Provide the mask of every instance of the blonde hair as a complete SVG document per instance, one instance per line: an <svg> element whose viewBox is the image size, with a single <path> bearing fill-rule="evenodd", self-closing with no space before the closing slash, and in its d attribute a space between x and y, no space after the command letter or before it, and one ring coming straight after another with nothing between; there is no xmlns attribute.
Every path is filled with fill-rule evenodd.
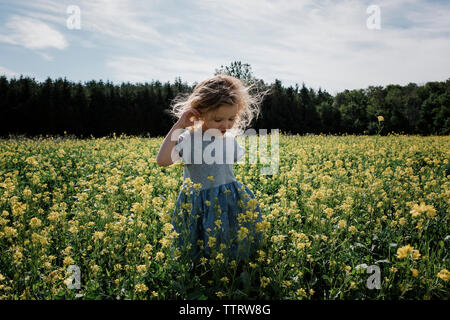
<svg viewBox="0 0 450 320"><path fill-rule="evenodd" d="M255 82L246 86L240 79L222 73L198 83L191 94L179 94L172 102L170 113L179 119L186 111L192 108L201 110L203 114L210 111L218 108L223 105L238 105L238 110L237 117L232 129L242 132L248 127L253 119L258 117L260 113L260 105L265 95L268 91L262 91L258 92L258 86Z"/></svg>

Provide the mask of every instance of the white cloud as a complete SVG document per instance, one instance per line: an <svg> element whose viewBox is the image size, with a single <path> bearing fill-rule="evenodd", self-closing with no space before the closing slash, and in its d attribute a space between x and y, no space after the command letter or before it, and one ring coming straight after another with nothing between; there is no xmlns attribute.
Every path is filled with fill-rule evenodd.
<svg viewBox="0 0 450 320"><path fill-rule="evenodd" d="M112 72L113 80L123 82L150 82L153 80L158 80L162 82L170 81L173 82L176 77L181 76L182 80L192 83L200 81L206 75L211 75L214 73L213 62L202 59L194 58L189 60L172 57L150 57L145 58L139 57L120 56L108 58L106 65Z"/></svg>
<svg viewBox="0 0 450 320"><path fill-rule="evenodd" d="M450 5L444 2L417 0L375 1L335 0L238 0L216 1L209 0L183 1L80 0L75 2L81 9L81 32L73 31L65 35L82 47L108 57L98 62L118 81L172 81L176 75L189 82L200 81L213 74L215 68L235 60L250 63L256 76L270 82L277 78L287 85L304 82L307 86L317 88L321 87L333 93L346 89L364 88L370 85L405 84L412 82L420 83L448 79L450 67L450 19ZM43 0L39 1L21 1L22 13L33 21L44 21L51 25L65 26L67 6L74 3L70 0ZM365 9L372 4L380 5L381 12L381 30L370 30L365 26L368 15ZM21 35L26 32L15 25L8 33L0 32L0 38L9 43L34 43ZM96 74L87 74L85 78L96 78Z"/></svg>
<svg viewBox="0 0 450 320"><path fill-rule="evenodd" d="M156 43L162 40L161 34L153 27L151 23L146 23L142 21L149 9L139 10L139 7L133 7L131 1L113 1L102 0L98 1L83 1L80 5L84 26L95 33L110 36L122 40L127 40L152 43Z"/></svg>
<svg viewBox="0 0 450 320"><path fill-rule="evenodd" d="M344 89L362 88L372 85L386 85L392 83L405 84L409 82L419 82L441 80L448 78L450 46L448 39L450 28L450 6L414 0L378 1L381 8L382 30L368 30L366 25L368 1L271 1L267 0L253 1L232 0L223 2L199 1L207 13L210 29L202 36L211 54L222 54L226 57L239 57L252 65L255 72L267 81L272 81L276 78L281 79L285 85L304 81L307 86L324 88L335 93ZM391 23L403 16L407 24L401 28L394 27ZM191 39L195 42L195 35L191 35ZM233 53L227 55L227 49Z"/></svg>
<svg viewBox="0 0 450 320"><path fill-rule="evenodd" d="M62 50L66 48L68 44L65 38L61 33L42 21L28 17L12 15L4 25L3 30L0 34L0 42L2 42L25 47L29 49L39 49L54 48Z"/></svg>
<svg viewBox="0 0 450 320"><path fill-rule="evenodd" d="M42 52L38 52L38 55L41 56L44 60L48 61L52 61L53 59L53 57L48 54Z"/></svg>
<svg viewBox="0 0 450 320"><path fill-rule="evenodd" d="M81 29L85 31L89 31L91 36L95 39L105 42L110 45L115 43L121 45L125 42L131 42L143 44L152 44L159 47L178 44L171 38L164 36L156 26L170 22L170 17L162 15L153 7L163 2L157 1L108 0L80 0L75 3L80 9ZM75 4L70 0L44 0L46 1L25 2L21 3L25 10L28 8L29 15L47 20L56 23L63 24L65 27L66 19L70 16L66 12L68 6Z"/></svg>

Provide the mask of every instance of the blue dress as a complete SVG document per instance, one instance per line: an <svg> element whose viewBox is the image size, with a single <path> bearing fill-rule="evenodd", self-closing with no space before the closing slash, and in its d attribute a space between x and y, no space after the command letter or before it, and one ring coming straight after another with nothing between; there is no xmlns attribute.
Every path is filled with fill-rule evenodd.
<svg viewBox="0 0 450 320"><path fill-rule="evenodd" d="M182 189L178 196L172 218L172 224L175 230L179 234L177 244L178 248L191 254L194 261L198 261L199 257L214 258L225 261L236 260L248 260L261 244L262 237L261 226L262 219L260 206L251 190L236 179L233 172L233 164L243 157L245 150L233 136L226 133L222 138L203 133L199 128L195 130L186 130L179 136L175 149L184 163L184 176Z"/></svg>

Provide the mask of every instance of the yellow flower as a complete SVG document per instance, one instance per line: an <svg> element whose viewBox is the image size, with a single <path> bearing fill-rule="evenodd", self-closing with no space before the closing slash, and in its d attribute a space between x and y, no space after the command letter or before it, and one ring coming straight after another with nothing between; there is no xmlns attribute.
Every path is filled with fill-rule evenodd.
<svg viewBox="0 0 450 320"><path fill-rule="evenodd" d="M216 242L216 238L211 236L210 235L208 242L208 246L212 248L213 247L214 247Z"/></svg>
<svg viewBox="0 0 450 320"><path fill-rule="evenodd" d="M139 293L141 292L145 292L149 289L148 288L145 284L139 283L140 284L136 284L135 287L135 292Z"/></svg>
<svg viewBox="0 0 450 320"><path fill-rule="evenodd" d="M104 232L96 231L92 237L93 240L96 241L94 240L99 240L103 238L104 234Z"/></svg>
<svg viewBox="0 0 450 320"><path fill-rule="evenodd" d="M419 230L423 229L422 228L423 219L420 219L418 223L415 228Z"/></svg>
<svg viewBox="0 0 450 320"><path fill-rule="evenodd" d="M379 116L377 117L379 122L383 122L384 121L384 117L383 116Z"/></svg>
<svg viewBox="0 0 450 320"><path fill-rule="evenodd" d="M261 287L264 288L269 284L271 280L268 278L264 276L260 278Z"/></svg>
<svg viewBox="0 0 450 320"><path fill-rule="evenodd" d="M296 293L299 298L307 297L306 296L306 291L302 288L301 288L297 290Z"/></svg>
<svg viewBox="0 0 450 320"><path fill-rule="evenodd" d="M253 198L249 200L247 204L248 208L253 209L251 210L256 210L256 208L258 204L258 203L257 199Z"/></svg>
<svg viewBox="0 0 450 320"><path fill-rule="evenodd" d="M193 184L192 180L188 177L184 179L183 185L183 189L189 189Z"/></svg>
<svg viewBox="0 0 450 320"><path fill-rule="evenodd" d="M399 259L403 259L408 257L411 252L412 254L412 252L414 248L409 245L405 245L407 246L402 247L397 250L397 258Z"/></svg>
<svg viewBox="0 0 450 320"><path fill-rule="evenodd" d="M144 247L144 252L150 253L151 251L152 253L153 248L151 244L146 244Z"/></svg>
<svg viewBox="0 0 450 320"><path fill-rule="evenodd" d="M130 211L134 213L138 214L138 215L143 213L145 209L144 208L142 205L142 204L136 202L135 204L134 202Z"/></svg>
<svg viewBox="0 0 450 320"><path fill-rule="evenodd" d="M339 228L345 228L347 224L346 221L347 220L340 220L338 224L339 226Z"/></svg>
<svg viewBox="0 0 450 320"><path fill-rule="evenodd" d="M217 297L220 298L227 296L226 295L220 291L219 291L217 292L216 293Z"/></svg>
<svg viewBox="0 0 450 320"><path fill-rule="evenodd" d="M213 181L214 181L214 176L208 176L208 180Z"/></svg>
<svg viewBox="0 0 450 320"><path fill-rule="evenodd" d="M285 238L287 236L283 235L275 235L271 237L271 241L274 243L278 243L282 242Z"/></svg>
<svg viewBox="0 0 450 320"><path fill-rule="evenodd" d="M216 261L217 260L223 263L224 262L224 258L222 253L218 253L216 257Z"/></svg>
<svg viewBox="0 0 450 320"><path fill-rule="evenodd" d="M270 227L270 222L266 221L264 221L256 223L256 232L262 232L267 231Z"/></svg>
<svg viewBox="0 0 450 320"><path fill-rule="evenodd" d="M411 269L412 275L413 277L417 277L418 275L418 270L416 269Z"/></svg>
<svg viewBox="0 0 450 320"><path fill-rule="evenodd" d="M5 236L8 238L17 237L18 233L16 229L11 227L5 226L4 229Z"/></svg>
<svg viewBox="0 0 450 320"><path fill-rule="evenodd" d="M423 213L427 213L426 214L428 218L432 218L436 216L436 212L435 208L431 205L425 205L424 201L419 204L414 204L413 208L410 211L411 214L413 218L415 218L419 216Z"/></svg>
<svg viewBox="0 0 450 320"><path fill-rule="evenodd" d="M210 206L211 204L211 202L207 200L205 200L205 202L206 206Z"/></svg>
<svg viewBox="0 0 450 320"><path fill-rule="evenodd" d="M91 266L91 271L92 269L93 273L97 273L100 269L101 268L97 265L95 264Z"/></svg>
<svg viewBox="0 0 450 320"><path fill-rule="evenodd" d="M165 256L163 252L157 252L156 255L155 259L156 261L160 261L160 260L164 259Z"/></svg>
<svg viewBox="0 0 450 320"><path fill-rule="evenodd" d="M241 227L238 232L238 240L241 241L246 237L249 231L246 227Z"/></svg>
<svg viewBox="0 0 450 320"><path fill-rule="evenodd" d="M70 233L77 234L79 231L78 227L76 226L71 226L68 230Z"/></svg>
<svg viewBox="0 0 450 320"><path fill-rule="evenodd" d="M146 265L138 265L137 268L136 267L138 273L142 275L146 273L147 272L147 268Z"/></svg>
<svg viewBox="0 0 450 320"><path fill-rule="evenodd" d="M65 257L67 258L64 258L63 262L64 266L70 265L74 264L74 260L70 257Z"/></svg>
<svg viewBox="0 0 450 320"><path fill-rule="evenodd" d="M164 234L169 235L171 232L173 228L173 225L170 223L165 223L162 229L164 233Z"/></svg>
<svg viewBox="0 0 450 320"><path fill-rule="evenodd" d="M28 197L30 197L32 195L32 191L27 187L23 190L23 194Z"/></svg>
<svg viewBox="0 0 450 320"><path fill-rule="evenodd" d="M334 214L334 210L331 208L326 208L324 211L324 212L327 216L328 218L332 218L330 217Z"/></svg>
<svg viewBox="0 0 450 320"><path fill-rule="evenodd" d="M163 238L158 241L161 243L163 249L164 248L169 247L171 243L169 239L165 238Z"/></svg>
<svg viewBox="0 0 450 320"><path fill-rule="evenodd" d="M229 279L227 277L223 277L219 280L227 284L229 283Z"/></svg>
<svg viewBox="0 0 450 320"><path fill-rule="evenodd" d="M447 269L443 269L437 274L437 278L438 277L446 282L450 279L450 273Z"/></svg>
<svg viewBox="0 0 450 320"><path fill-rule="evenodd" d="M412 256L413 260L415 260L419 259L421 255L418 250L412 250Z"/></svg>
<svg viewBox="0 0 450 320"><path fill-rule="evenodd" d="M63 255L68 256L73 248L70 246L67 247L63 250L61 251Z"/></svg>
<svg viewBox="0 0 450 320"><path fill-rule="evenodd" d="M426 213L428 218L432 218L436 216L436 211L434 207L429 205L426 209Z"/></svg>
<svg viewBox="0 0 450 320"><path fill-rule="evenodd" d="M23 256L22 252L18 250L15 250L17 251L13 254L14 262L14 263L18 265L21 264L21 259L22 261Z"/></svg>

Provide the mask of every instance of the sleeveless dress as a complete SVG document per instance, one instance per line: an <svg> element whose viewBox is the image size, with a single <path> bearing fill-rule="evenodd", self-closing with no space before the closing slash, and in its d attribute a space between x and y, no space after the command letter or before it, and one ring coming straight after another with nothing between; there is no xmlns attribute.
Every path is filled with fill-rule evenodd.
<svg viewBox="0 0 450 320"><path fill-rule="evenodd" d="M177 243L178 248L190 254L194 261L198 261L199 257L214 258L224 261L237 260L248 260L261 244L262 234L260 227L262 221L261 210L257 200L252 192L248 187L236 180L233 171L233 164L245 155L245 150L238 142L235 137L227 132L223 137L212 136L203 132L198 128L194 130L186 130L179 136L175 149L184 163L184 173L182 189L178 196L172 218L172 224L179 235Z"/></svg>

